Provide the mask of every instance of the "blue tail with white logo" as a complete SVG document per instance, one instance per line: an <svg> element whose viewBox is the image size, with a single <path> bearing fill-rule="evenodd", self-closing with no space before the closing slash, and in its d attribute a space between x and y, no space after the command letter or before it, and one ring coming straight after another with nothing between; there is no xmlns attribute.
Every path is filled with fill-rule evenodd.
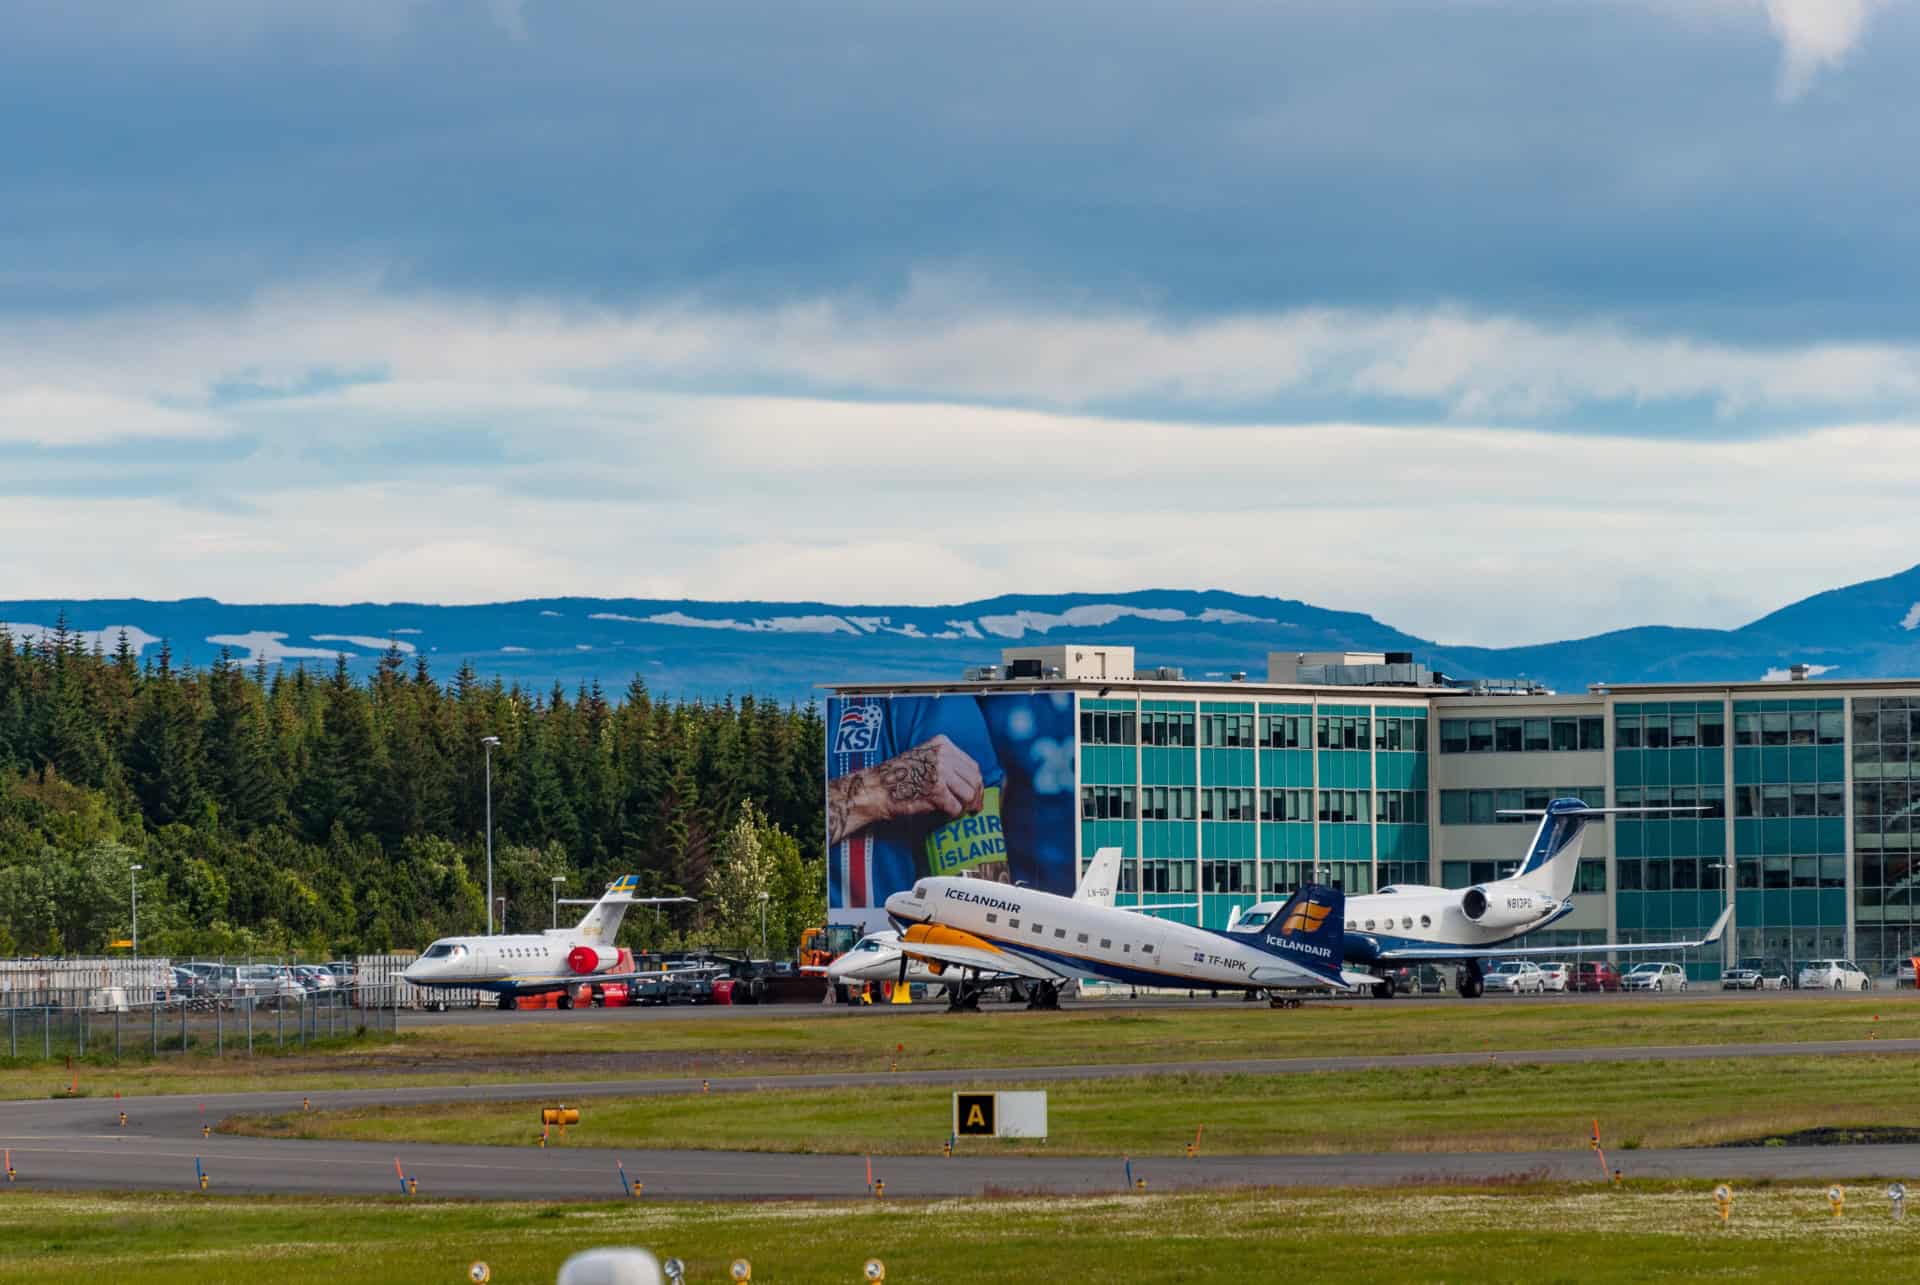
<svg viewBox="0 0 1920 1285"><path fill-rule="evenodd" d="M1344 947L1344 892L1337 888L1310 884L1301 886L1269 922L1261 938L1264 948L1332 985L1344 987L1341 970Z"/></svg>

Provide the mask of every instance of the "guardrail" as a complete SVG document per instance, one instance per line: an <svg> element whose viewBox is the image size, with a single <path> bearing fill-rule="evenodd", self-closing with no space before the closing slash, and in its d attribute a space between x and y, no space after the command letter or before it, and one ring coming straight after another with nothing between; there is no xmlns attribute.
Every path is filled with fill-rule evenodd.
<svg viewBox="0 0 1920 1285"><path fill-rule="evenodd" d="M397 986L353 986L286 997L239 996L230 1002L169 1000L119 1004L106 1008L46 1004L0 1008L0 1052L10 1059L28 1062L64 1059L148 1057L191 1052L221 1054L305 1046L320 1040L344 1038L368 1031L396 1031L401 997Z"/></svg>

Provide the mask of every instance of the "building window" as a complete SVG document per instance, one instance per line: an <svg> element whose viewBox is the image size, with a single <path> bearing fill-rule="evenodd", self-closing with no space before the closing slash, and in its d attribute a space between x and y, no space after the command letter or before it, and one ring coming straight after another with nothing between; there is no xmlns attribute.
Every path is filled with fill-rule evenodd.
<svg viewBox="0 0 1920 1285"><path fill-rule="evenodd" d="M1337 824L1362 823L1369 820L1369 791L1353 790L1321 790L1319 794L1318 818L1321 822Z"/></svg>
<svg viewBox="0 0 1920 1285"><path fill-rule="evenodd" d="M1263 715L1259 721L1259 745L1265 748L1282 749L1309 748L1304 739L1303 724L1308 721L1306 717L1297 715Z"/></svg>
<svg viewBox="0 0 1920 1285"><path fill-rule="evenodd" d="M1081 741L1087 745L1132 745L1136 743L1136 731L1135 714L1131 711L1120 712L1111 711L1083 710L1081 714Z"/></svg>
<svg viewBox="0 0 1920 1285"><path fill-rule="evenodd" d="M1377 822L1392 824L1407 824L1424 825L1427 821L1427 794L1423 791L1406 791L1382 790L1375 793L1376 810L1375 815Z"/></svg>
<svg viewBox="0 0 1920 1285"><path fill-rule="evenodd" d="M1136 799L1134 786L1083 786L1081 790L1082 820L1130 820L1134 819Z"/></svg>
<svg viewBox="0 0 1920 1285"><path fill-rule="evenodd" d="M1251 789L1223 788L1204 788L1199 791L1200 803L1200 819L1220 821L1251 821L1255 819L1254 807L1255 791Z"/></svg>

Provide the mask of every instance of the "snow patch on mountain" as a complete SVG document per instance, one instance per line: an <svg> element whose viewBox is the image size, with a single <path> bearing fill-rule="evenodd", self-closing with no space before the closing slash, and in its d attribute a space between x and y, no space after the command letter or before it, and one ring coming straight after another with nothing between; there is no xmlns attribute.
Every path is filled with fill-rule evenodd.
<svg viewBox="0 0 1920 1285"><path fill-rule="evenodd" d="M1909 609L1900 622L1900 628L1910 631L1920 628L1920 602L1916 602Z"/></svg>
<svg viewBox="0 0 1920 1285"><path fill-rule="evenodd" d="M340 650L289 646L285 645L286 633L255 630L241 634L208 635L206 642L246 652L238 658L248 662L263 661L270 663L301 659L319 659L332 660L343 654Z"/></svg>
<svg viewBox="0 0 1920 1285"><path fill-rule="evenodd" d="M978 625L989 634L1004 638L1017 639L1029 632L1044 634L1056 628L1086 628L1103 627L1123 618L1130 617L1166 623L1180 622L1192 619L1185 611L1173 608L1141 608L1115 604L1087 604L1071 607L1059 614L1029 610L978 617Z"/></svg>
<svg viewBox="0 0 1920 1285"><path fill-rule="evenodd" d="M742 621L731 618L716 619L696 617L680 611L674 611L642 617L606 612L592 614L589 618L594 620L759 633L781 633L826 634L844 632L858 636L860 630L840 616L820 614L775 617Z"/></svg>
<svg viewBox="0 0 1920 1285"><path fill-rule="evenodd" d="M1774 667L1768 669L1762 676L1760 681L1771 682L1783 682L1791 680L1791 667ZM1833 671L1838 667L1829 665L1809 664L1806 668L1808 677L1817 677Z"/></svg>
<svg viewBox="0 0 1920 1285"><path fill-rule="evenodd" d="M944 621L950 631L936 636L943 637L962 637L975 640L984 638L977 625L971 620L962 619Z"/></svg>
<svg viewBox="0 0 1920 1285"><path fill-rule="evenodd" d="M97 649L110 655L117 647L120 634L124 632L129 646L137 657L146 646L163 641L159 637L149 634L137 626L114 625L98 630L68 630L69 636L80 640L82 646L89 650ZM51 642L55 632L51 627L33 624L0 622L0 629L12 635L16 645L32 642L37 647Z"/></svg>
<svg viewBox="0 0 1920 1285"><path fill-rule="evenodd" d="M1204 623L1237 624L1276 624L1275 618L1261 617L1231 609L1215 608L1207 608L1195 618Z"/></svg>
<svg viewBox="0 0 1920 1285"><path fill-rule="evenodd" d="M413 654L417 649L414 644L400 639L360 635L319 634L309 636L312 642L340 642L370 649L383 651L391 647L396 648L405 654ZM410 632L397 630L394 633Z"/></svg>

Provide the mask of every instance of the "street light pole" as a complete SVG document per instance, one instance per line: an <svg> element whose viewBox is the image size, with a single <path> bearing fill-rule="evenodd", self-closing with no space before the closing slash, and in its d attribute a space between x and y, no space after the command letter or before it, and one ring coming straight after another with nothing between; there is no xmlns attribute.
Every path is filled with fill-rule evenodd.
<svg viewBox="0 0 1920 1285"><path fill-rule="evenodd" d="M493 886L492 827L490 756L493 749L499 746L500 738L496 736L485 736L481 741L485 763L485 835L487 878L487 935L492 935L494 898Z"/></svg>
<svg viewBox="0 0 1920 1285"><path fill-rule="evenodd" d="M552 888L552 927L557 930L557 895L560 885L567 881L565 876L553 876L550 881Z"/></svg>
<svg viewBox="0 0 1920 1285"><path fill-rule="evenodd" d="M770 893L763 891L759 894L760 910L760 922L762 943L762 958L766 958L768 954L767 939L767 909Z"/></svg>
<svg viewBox="0 0 1920 1285"><path fill-rule="evenodd" d="M131 864L130 869L131 935L132 957L137 960L139 956L138 945L137 896L137 875L144 867L140 864Z"/></svg>

